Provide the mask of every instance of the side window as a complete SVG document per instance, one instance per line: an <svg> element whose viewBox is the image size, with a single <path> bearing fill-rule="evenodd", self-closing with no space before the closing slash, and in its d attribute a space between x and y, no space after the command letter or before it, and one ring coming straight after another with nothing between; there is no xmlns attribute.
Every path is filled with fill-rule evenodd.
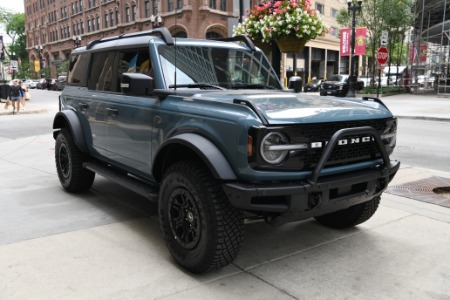
<svg viewBox="0 0 450 300"><path fill-rule="evenodd" d="M141 73L153 77L153 73L151 61L150 61L148 49L139 49L132 51L127 51L119 52L117 62L118 63L117 70L117 81L119 87L122 73Z"/></svg>
<svg viewBox="0 0 450 300"><path fill-rule="evenodd" d="M109 91L116 91L116 87L113 81L113 74L114 58L115 52L103 52L101 53L96 53L93 55L90 72L90 76L88 82L88 87L90 90Z"/></svg>
<svg viewBox="0 0 450 300"><path fill-rule="evenodd" d="M68 83L85 85L86 84L86 80L87 68L89 61L89 54L85 53L87 54L74 55L70 57L68 75L68 80L67 78Z"/></svg>

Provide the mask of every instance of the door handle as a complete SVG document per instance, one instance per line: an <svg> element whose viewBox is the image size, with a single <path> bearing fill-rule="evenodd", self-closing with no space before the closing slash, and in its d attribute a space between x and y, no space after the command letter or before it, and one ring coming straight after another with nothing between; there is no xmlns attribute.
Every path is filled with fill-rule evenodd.
<svg viewBox="0 0 450 300"><path fill-rule="evenodd" d="M106 110L108 114L108 115L117 116L118 114L118 109L114 108L106 108Z"/></svg>

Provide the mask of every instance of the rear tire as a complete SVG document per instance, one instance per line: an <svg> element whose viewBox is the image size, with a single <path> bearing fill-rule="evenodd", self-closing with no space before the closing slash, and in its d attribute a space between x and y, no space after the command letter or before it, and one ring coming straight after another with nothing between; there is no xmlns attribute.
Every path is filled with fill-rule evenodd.
<svg viewBox="0 0 450 300"><path fill-rule="evenodd" d="M244 233L243 212L230 204L218 182L202 164L194 161L183 161L174 164L165 173L162 183L160 193L159 213L161 228L167 247L178 264L194 273L203 273L221 268L232 262L239 252Z"/></svg>
<svg viewBox="0 0 450 300"><path fill-rule="evenodd" d="M74 193L82 192L88 190L92 185L95 177L95 173L82 167L86 159L86 155L78 149L73 140L71 133L67 128L63 128L59 133L56 140L55 149L55 159L57 172L61 185L68 191Z"/></svg>
<svg viewBox="0 0 450 300"><path fill-rule="evenodd" d="M376 211L379 205L380 201L380 197L378 196L369 201L355 205L343 210L328 214L316 217L315 218L318 222L326 226L333 228L345 228L355 226L362 223L366 221L372 217Z"/></svg>

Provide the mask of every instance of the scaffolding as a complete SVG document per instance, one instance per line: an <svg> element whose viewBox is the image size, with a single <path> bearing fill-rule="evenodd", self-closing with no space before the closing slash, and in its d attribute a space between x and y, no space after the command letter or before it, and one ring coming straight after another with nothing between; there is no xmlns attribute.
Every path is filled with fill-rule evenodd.
<svg viewBox="0 0 450 300"><path fill-rule="evenodd" d="M449 57L450 45L450 10L448 6L450 4L450 0L419 0L415 2L415 10L417 17L413 28L408 35L408 46L409 52L408 63L408 67L410 71L410 85L412 93L428 93L445 94L450 95L450 61Z"/></svg>

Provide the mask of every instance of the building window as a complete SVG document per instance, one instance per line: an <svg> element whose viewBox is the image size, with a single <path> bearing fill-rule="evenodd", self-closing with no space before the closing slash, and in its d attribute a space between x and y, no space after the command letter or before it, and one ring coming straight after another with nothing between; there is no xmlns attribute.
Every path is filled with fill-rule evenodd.
<svg viewBox="0 0 450 300"><path fill-rule="evenodd" d="M210 0L209 3L210 8L215 9L216 9L216 0Z"/></svg>
<svg viewBox="0 0 450 300"><path fill-rule="evenodd" d="M104 18L104 28L108 28L108 17L109 17L108 13L105 13Z"/></svg>
<svg viewBox="0 0 450 300"><path fill-rule="evenodd" d="M98 15L96 16L97 24L97 29L100 30L101 29L101 25L100 16Z"/></svg>
<svg viewBox="0 0 450 300"><path fill-rule="evenodd" d="M113 12L110 12L110 26L113 27L114 25L114 23Z"/></svg>
<svg viewBox="0 0 450 300"><path fill-rule="evenodd" d="M115 14L116 25L119 25L120 24L119 17L119 11L117 10L116 9Z"/></svg>
<svg viewBox="0 0 450 300"><path fill-rule="evenodd" d="M132 21L136 21L136 16L137 12L136 10L136 6L134 3L132 6Z"/></svg>
<svg viewBox="0 0 450 300"><path fill-rule="evenodd" d="M84 25L83 21L80 22L81 28L81 34L84 34Z"/></svg>
<svg viewBox="0 0 450 300"><path fill-rule="evenodd" d="M215 32L211 31L212 32L207 32L206 35L206 39L214 39L221 38L223 37L219 34Z"/></svg>
<svg viewBox="0 0 450 300"><path fill-rule="evenodd" d="M152 14L156 16L158 13L158 4L157 0L151 0L153 1L152 4Z"/></svg>
<svg viewBox="0 0 450 300"><path fill-rule="evenodd" d="M168 0L168 11L173 11L174 9L173 0Z"/></svg>
<svg viewBox="0 0 450 300"><path fill-rule="evenodd" d="M130 7L127 6L125 9L125 13L126 23L130 22Z"/></svg>
<svg viewBox="0 0 450 300"><path fill-rule="evenodd" d="M76 24L73 24L73 34L75 35L77 32L76 28Z"/></svg>
<svg viewBox="0 0 450 300"><path fill-rule="evenodd" d="M183 1L181 0L177 0L177 9L182 9L183 5Z"/></svg>
<svg viewBox="0 0 450 300"><path fill-rule="evenodd" d="M220 0L220 10L223 11L227 11L227 0Z"/></svg>
<svg viewBox="0 0 450 300"><path fill-rule="evenodd" d="M87 32L91 32L91 23L90 19L87 19Z"/></svg>
<svg viewBox="0 0 450 300"><path fill-rule="evenodd" d="M331 27L331 31L330 34L334 36L337 36L338 34L338 29L334 27Z"/></svg>
<svg viewBox="0 0 450 300"><path fill-rule="evenodd" d="M338 10L337 10L333 8L331 8L331 17L336 18L338 13Z"/></svg>
<svg viewBox="0 0 450 300"><path fill-rule="evenodd" d="M148 0L144 2L144 16L145 18L149 18L150 16L150 3Z"/></svg>
<svg viewBox="0 0 450 300"><path fill-rule="evenodd" d="M324 10L324 5L319 3L316 3L315 6L316 10L322 14L323 16Z"/></svg>

